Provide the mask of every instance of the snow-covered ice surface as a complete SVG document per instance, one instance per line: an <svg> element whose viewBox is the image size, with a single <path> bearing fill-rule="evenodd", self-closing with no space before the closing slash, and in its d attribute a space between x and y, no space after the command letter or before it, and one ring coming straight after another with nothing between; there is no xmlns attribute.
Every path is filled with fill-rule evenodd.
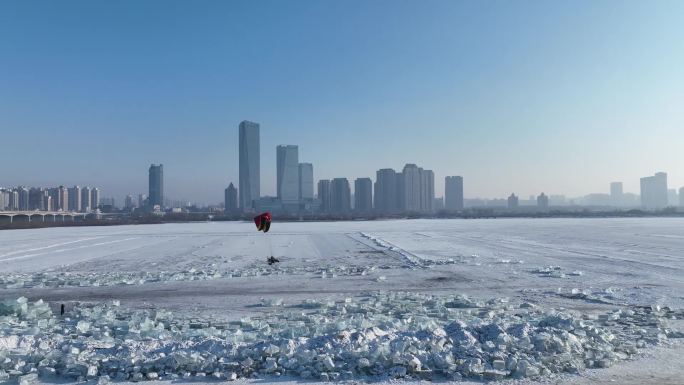
<svg viewBox="0 0 684 385"><path fill-rule="evenodd" d="M683 352L681 336L684 301L684 219L640 219L551 219L429 220L315 223L276 223L268 234L257 233L250 223L216 223L39 229L0 232L0 299L6 301L0 308L0 377L26 384L36 381L92 379L125 381L217 378L243 381L360 380L385 381L392 378L475 381L508 378L521 382L577 384L607 381L623 374L622 383L684 383L684 368L673 363ZM270 267L265 261L272 250L282 263ZM65 317L58 315L61 303L67 305Z"/></svg>

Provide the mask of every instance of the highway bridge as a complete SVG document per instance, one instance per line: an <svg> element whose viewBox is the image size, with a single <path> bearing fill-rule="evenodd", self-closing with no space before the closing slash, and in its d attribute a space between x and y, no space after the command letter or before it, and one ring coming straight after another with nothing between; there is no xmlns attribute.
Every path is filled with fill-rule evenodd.
<svg viewBox="0 0 684 385"><path fill-rule="evenodd" d="M0 222L9 223L20 222L30 222L34 221L45 222L58 222L75 221L78 219L83 220L89 217L94 218L100 214L92 213L73 212L65 211L67 212L58 211L60 212L40 211L0 211Z"/></svg>

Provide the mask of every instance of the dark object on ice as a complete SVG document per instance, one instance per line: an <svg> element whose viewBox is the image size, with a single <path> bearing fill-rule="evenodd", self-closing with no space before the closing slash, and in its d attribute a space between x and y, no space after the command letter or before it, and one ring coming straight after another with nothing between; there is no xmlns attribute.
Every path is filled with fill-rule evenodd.
<svg viewBox="0 0 684 385"><path fill-rule="evenodd" d="M60 315L64 315L65 311L65 305L63 304L61 304L60 311Z"/></svg>
<svg viewBox="0 0 684 385"><path fill-rule="evenodd" d="M268 258L267 257L267 262L269 265L273 265L274 263L278 263L280 262L279 259L276 258L272 256Z"/></svg>
<svg viewBox="0 0 684 385"><path fill-rule="evenodd" d="M271 212L265 212L261 214L260 214L253 218L258 231L262 231L265 233L269 231L271 223L272 217L270 213Z"/></svg>

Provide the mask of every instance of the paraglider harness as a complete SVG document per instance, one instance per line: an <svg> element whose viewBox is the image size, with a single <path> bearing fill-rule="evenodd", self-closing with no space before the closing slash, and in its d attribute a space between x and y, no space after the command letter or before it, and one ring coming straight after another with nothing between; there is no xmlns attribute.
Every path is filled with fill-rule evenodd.
<svg viewBox="0 0 684 385"><path fill-rule="evenodd" d="M271 223L272 217L270 212L265 212L254 217L254 221L258 231L263 231L265 234L269 231ZM273 256L273 250L271 242L269 237L267 236L270 253L270 257L267 258L267 262L270 266L281 261Z"/></svg>

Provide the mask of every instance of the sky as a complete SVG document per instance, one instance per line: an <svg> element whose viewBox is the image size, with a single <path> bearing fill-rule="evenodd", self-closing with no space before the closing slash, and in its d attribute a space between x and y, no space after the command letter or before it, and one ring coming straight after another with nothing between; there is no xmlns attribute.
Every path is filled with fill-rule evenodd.
<svg viewBox="0 0 684 385"><path fill-rule="evenodd" d="M104 197L147 192L147 171L150 163L164 163L166 197L206 203L221 202L225 186L238 180L238 123L247 119L261 124L261 194L275 194L276 145L298 144L300 161L314 163L314 179L372 177L379 168L401 169L408 162L435 171L436 195L442 196L445 175L463 175L466 198L498 198L514 193L524 197L542 192L574 196L607 191L610 181L624 181L625 191L639 193L639 177L665 170L671 188L684 187L684 1L496 1L417 0L177 1L166 0L70 1L4 0L0 4L0 186L96 185L102 188Z"/></svg>

